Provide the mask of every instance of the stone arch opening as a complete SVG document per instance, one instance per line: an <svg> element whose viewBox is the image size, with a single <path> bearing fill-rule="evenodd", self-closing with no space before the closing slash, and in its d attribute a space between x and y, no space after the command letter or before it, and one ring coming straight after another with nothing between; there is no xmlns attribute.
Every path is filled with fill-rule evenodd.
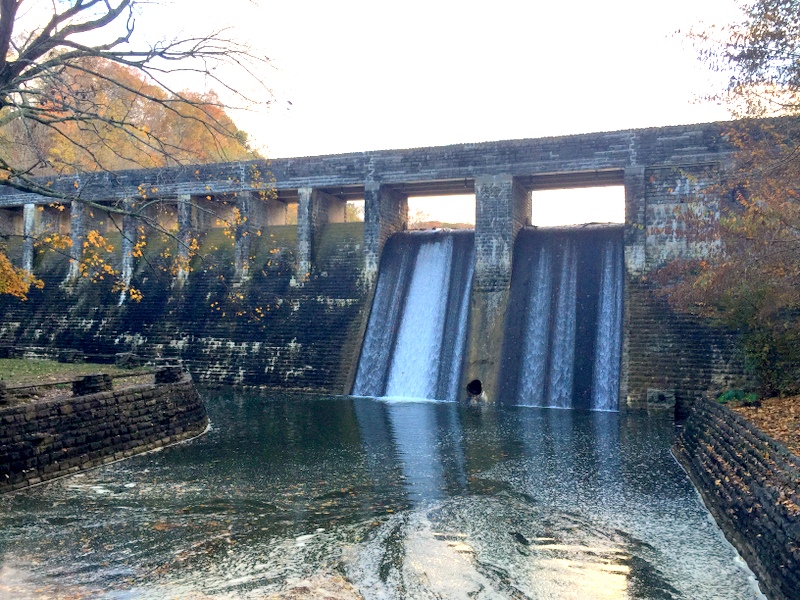
<svg viewBox="0 0 800 600"><path fill-rule="evenodd" d="M542 227L580 225L591 223L613 223L620 224L625 222L626 208L625 175L624 169L603 169L590 171L580 171L565 173L550 173L519 178L519 182L530 192L530 225Z"/></svg>

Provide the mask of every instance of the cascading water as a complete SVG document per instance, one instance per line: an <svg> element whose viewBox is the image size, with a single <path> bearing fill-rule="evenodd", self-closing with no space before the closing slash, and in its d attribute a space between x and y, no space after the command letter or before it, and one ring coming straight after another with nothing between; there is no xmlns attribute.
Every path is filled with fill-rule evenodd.
<svg viewBox="0 0 800 600"><path fill-rule="evenodd" d="M622 295L623 265L622 246L609 239L604 246L595 346L595 365L593 373L592 394L592 408L599 410L616 410L619 393L619 378L621 355Z"/></svg>
<svg viewBox="0 0 800 600"><path fill-rule="evenodd" d="M526 230L520 232L515 250L515 264L505 332L501 398L513 404L559 408L586 408L594 410L618 410L621 339L623 279L622 235L620 227L570 228Z"/></svg>
<svg viewBox="0 0 800 600"><path fill-rule="evenodd" d="M384 251L370 319L364 341L353 391L354 395L380 397L384 396L455 400L458 392L458 384L466 337L468 305L473 268L474 236L473 232L421 232L395 235L389 242Z"/></svg>

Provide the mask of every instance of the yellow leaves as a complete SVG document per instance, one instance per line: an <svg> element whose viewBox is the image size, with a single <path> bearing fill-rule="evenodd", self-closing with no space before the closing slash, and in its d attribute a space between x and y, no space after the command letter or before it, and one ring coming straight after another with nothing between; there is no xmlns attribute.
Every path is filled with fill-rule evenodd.
<svg viewBox="0 0 800 600"><path fill-rule="evenodd" d="M142 238L135 243L131 251L131 256L135 258L139 258L143 256L143 251L147 244L146 239Z"/></svg>
<svg viewBox="0 0 800 600"><path fill-rule="evenodd" d="M67 235L56 233L52 233L39 238L35 243L36 246L42 246L55 251L60 251L68 249L72 246L72 239Z"/></svg>
<svg viewBox="0 0 800 600"><path fill-rule="evenodd" d="M43 282L21 269L14 267L4 253L0 252L0 294L6 294L14 296L22 300L27 300L27 295L31 287L41 289L43 286Z"/></svg>

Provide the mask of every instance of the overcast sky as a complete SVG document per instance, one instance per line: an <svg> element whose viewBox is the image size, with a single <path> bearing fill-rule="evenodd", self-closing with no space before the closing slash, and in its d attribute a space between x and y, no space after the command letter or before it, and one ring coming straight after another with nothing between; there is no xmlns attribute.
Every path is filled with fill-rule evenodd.
<svg viewBox="0 0 800 600"><path fill-rule="evenodd" d="M273 59L273 66L260 73L274 92L274 104L248 115L237 115L237 122L273 157L295 156L544 136L696 122L727 118L724 108L694 101L718 83L680 32L702 23L725 23L736 15L734 0L674 0L668 3L621 0L592 1L428 0L337 0L228 0L224 2L175 0L163 6L147 6L139 24L145 32L192 33L229 25L232 34ZM252 84L242 80L239 85L252 89Z"/></svg>
<svg viewBox="0 0 800 600"><path fill-rule="evenodd" d="M673 0L669 2L645 2L641 0L571 1L371 0L227 0L223 2L175 0L164 5L145 7L139 29L152 36L160 31L194 33L228 25L232 34L272 58L272 67L259 72L274 94L271 105L236 115L236 122L269 157L287 157L570 134L710 121L728 118L725 108L697 99L722 86L722 80L701 63L681 32L705 24L728 22L737 16L734 0ZM236 84L265 98L265 93L243 79Z"/></svg>

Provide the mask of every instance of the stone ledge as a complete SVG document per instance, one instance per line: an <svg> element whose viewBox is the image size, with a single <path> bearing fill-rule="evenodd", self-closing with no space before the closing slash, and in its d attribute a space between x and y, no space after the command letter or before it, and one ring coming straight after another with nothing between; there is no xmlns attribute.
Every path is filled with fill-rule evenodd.
<svg viewBox="0 0 800 600"><path fill-rule="evenodd" d="M800 584L800 498L797 494L800 486L800 459L779 443L756 429L748 422L719 404L703 400L696 403L673 448L674 455L683 466L728 540L734 545L757 576L764 592L773 600L796 599Z"/></svg>
<svg viewBox="0 0 800 600"><path fill-rule="evenodd" d="M204 433L208 423L205 408L190 378L186 376L180 382L158 385L148 384L136 387L136 392L131 394L132 388L83 396L55 399L36 405L0 409L5 425L0 433L0 493L14 491L60 477L107 464L191 438ZM102 410L96 410L110 399L117 401ZM67 406L72 410L59 410Z"/></svg>

